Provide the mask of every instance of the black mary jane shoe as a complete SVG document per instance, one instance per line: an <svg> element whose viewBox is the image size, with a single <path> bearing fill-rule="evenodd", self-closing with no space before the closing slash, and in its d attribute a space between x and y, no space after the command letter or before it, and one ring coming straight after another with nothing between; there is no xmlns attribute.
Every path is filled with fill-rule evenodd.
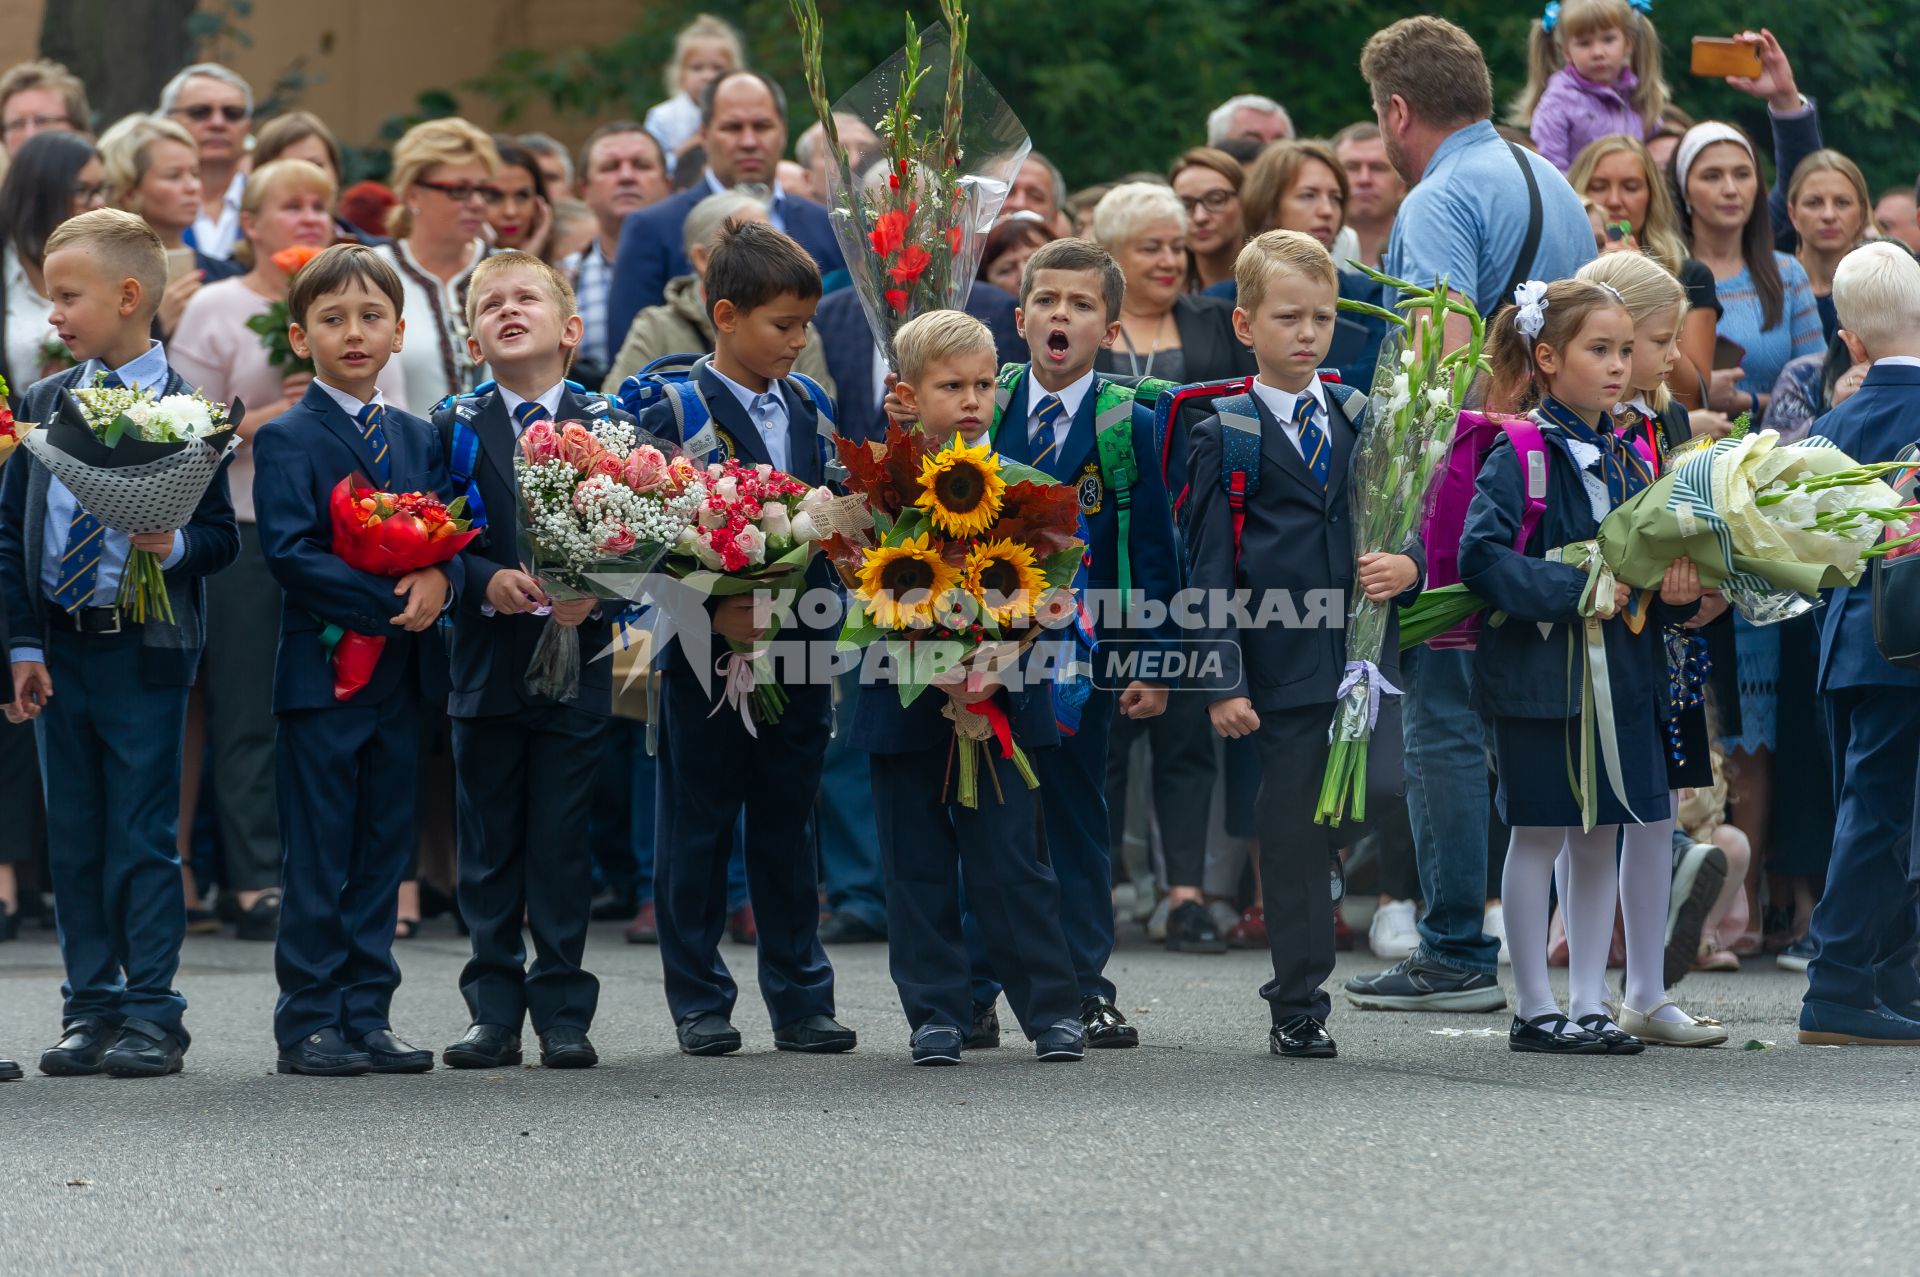
<svg viewBox="0 0 1920 1277"><path fill-rule="evenodd" d="M1509 1032L1509 1047L1513 1052L1554 1054L1595 1055L1607 1053L1608 1047L1604 1040L1583 1028L1574 1027L1566 1016L1550 1012L1527 1022L1515 1017Z"/></svg>
<svg viewBox="0 0 1920 1277"><path fill-rule="evenodd" d="M1623 1030L1606 1015L1596 1013L1578 1018L1576 1023L1583 1029L1597 1037L1606 1045L1606 1053L1612 1055L1632 1055L1641 1053L1645 1048L1645 1042Z"/></svg>

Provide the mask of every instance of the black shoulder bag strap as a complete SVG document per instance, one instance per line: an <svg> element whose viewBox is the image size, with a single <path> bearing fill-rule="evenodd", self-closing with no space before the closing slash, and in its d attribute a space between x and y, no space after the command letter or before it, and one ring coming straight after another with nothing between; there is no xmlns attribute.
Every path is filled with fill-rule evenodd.
<svg viewBox="0 0 1920 1277"><path fill-rule="evenodd" d="M1543 207L1537 178L1522 148L1509 141L1508 146L1521 170L1525 179L1529 198L1529 222L1512 274L1502 292L1483 313L1490 315L1511 300L1516 289L1527 280L1536 258L1543 228Z"/></svg>

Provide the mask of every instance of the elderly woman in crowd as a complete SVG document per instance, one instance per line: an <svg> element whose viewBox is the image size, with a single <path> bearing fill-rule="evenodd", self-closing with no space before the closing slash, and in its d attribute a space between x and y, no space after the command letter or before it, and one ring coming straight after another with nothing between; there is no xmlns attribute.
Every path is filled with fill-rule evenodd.
<svg viewBox="0 0 1920 1277"><path fill-rule="evenodd" d="M240 262L206 257L188 244L186 234L201 213L201 195L197 143L181 125L163 117L135 114L116 122L102 135L98 144L105 178L113 205L139 216L159 235L168 250L169 276L157 318L162 338L171 338L188 303L204 283L236 275L246 268Z"/></svg>
<svg viewBox="0 0 1920 1277"><path fill-rule="evenodd" d="M1179 198L1168 186L1132 181L1115 187L1097 204L1093 219L1094 238L1116 258L1126 279L1119 339L1095 361L1097 370L1132 377L1154 377L1178 382L1212 380L1253 371L1251 352L1234 337L1230 309L1219 301L1187 293L1187 216Z"/></svg>
<svg viewBox="0 0 1920 1277"><path fill-rule="evenodd" d="M669 280L662 304L639 311L629 329L603 386L608 394L615 392L622 381L664 355L712 352L716 338L701 281L711 253L711 241L725 224L768 221L768 201L760 195L743 191L726 191L704 197L689 213L683 225L683 243L694 273ZM812 377L834 393L819 334L810 327L806 346L795 361L793 371Z"/></svg>
<svg viewBox="0 0 1920 1277"><path fill-rule="evenodd" d="M47 323L53 307L45 292L41 270L45 241L61 221L104 205L106 190L102 164L93 144L75 133L48 132L36 135L12 152L4 183L0 183L0 277L5 289L4 306L0 306L0 367L15 400L36 380L71 364Z"/></svg>
<svg viewBox="0 0 1920 1277"><path fill-rule="evenodd" d="M1196 292L1232 279L1234 264L1246 238L1241 198L1245 175L1241 164L1225 152L1207 146L1188 150L1173 165L1168 174L1171 186L1188 218L1189 287Z"/></svg>
<svg viewBox="0 0 1920 1277"><path fill-rule="evenodd" d="M502 165L491 137L462 118L430 120L409 130L394 148L391 186L398 199L388 218L394 241L376 249L395 266L404 284L407 337L398 360L406 384L396 406L423 415L448 394L470 390L485 374L470 361L464 312L467 282L475 265L488 253L487 193Z"/></svg>
<svg viewBox="0 0 1920 1277"><path fill-rule="evenodd" d="M1689 254L1669 187L1644 144L1624 134L1597 139L1580 150L1567 174L1574 191L1599 208L1605 222L1628 227L1619 239L1603 236L1601 252L1640 251L1655 259L1680 281L1687 291L1689 308L1680 333L1680 356L1684 366L1677 365L1670 380L1673 395L1694 414L1703 410L1711 369L1720 307L1712 271ZM1705 417L1695 422L1696 434L1710 423Z"/></svg>

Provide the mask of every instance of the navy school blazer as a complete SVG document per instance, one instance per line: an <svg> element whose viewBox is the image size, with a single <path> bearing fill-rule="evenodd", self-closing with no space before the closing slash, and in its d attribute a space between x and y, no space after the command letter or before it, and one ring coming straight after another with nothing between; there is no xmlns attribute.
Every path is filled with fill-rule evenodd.
<svg viewBox="0 0 1920 1277"><path fill-rule="evenodd" d="M404 610L405 598L394 593L395 581L353 569L332 552L329 504L333 488L348 475L358 484L371 484L373 459L356 422L316 383L299 402L254 435L256 521L268 567L284 591L273 697L274 712L363 707L409 689L431 700L447 694L446 656L439 625L414 635L390 622ZM431 491L451 499L445 458L430 423L389 406L382 422L391 464L390 491ZM385 636L386 645L369 684L350 701L337 702L322 633L329 623L361 634ZM464 575L463 553L445 566L456 607Z"/></svg>

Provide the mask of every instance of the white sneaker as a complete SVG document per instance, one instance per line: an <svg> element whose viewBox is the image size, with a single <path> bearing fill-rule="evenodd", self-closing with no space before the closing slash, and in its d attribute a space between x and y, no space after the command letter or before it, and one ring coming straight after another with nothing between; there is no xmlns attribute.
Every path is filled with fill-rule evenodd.
<svg viewBox="0 0 1920 1277"><path fill-rule="evenodd" d="M1146 919L1145 928L1149 939L1157 943L1162 943L1166 940L1168 919L1171 911L1171 898L1162 898Z"/></svg>
<svg viewBox="0 0 1920 1277"><path fill-rule="evenodd" d="M1415 925L1415 907L1412 901L1392 901L1377 907L1369 927L1368 944L1375 956L1383 960L1397 961L1411 956L1419 946L1420 937Z"/></svg>
<svg viewBox="0 0 1920 1277"><path fill-rule="evenodd" d="M1499 943L1497 961L1499 965L1511 965L1510 952L1504 927L1503 906L1495 904L1486 908L1483 920L1483 932L1488 935L1497 939Z"/></svg>

